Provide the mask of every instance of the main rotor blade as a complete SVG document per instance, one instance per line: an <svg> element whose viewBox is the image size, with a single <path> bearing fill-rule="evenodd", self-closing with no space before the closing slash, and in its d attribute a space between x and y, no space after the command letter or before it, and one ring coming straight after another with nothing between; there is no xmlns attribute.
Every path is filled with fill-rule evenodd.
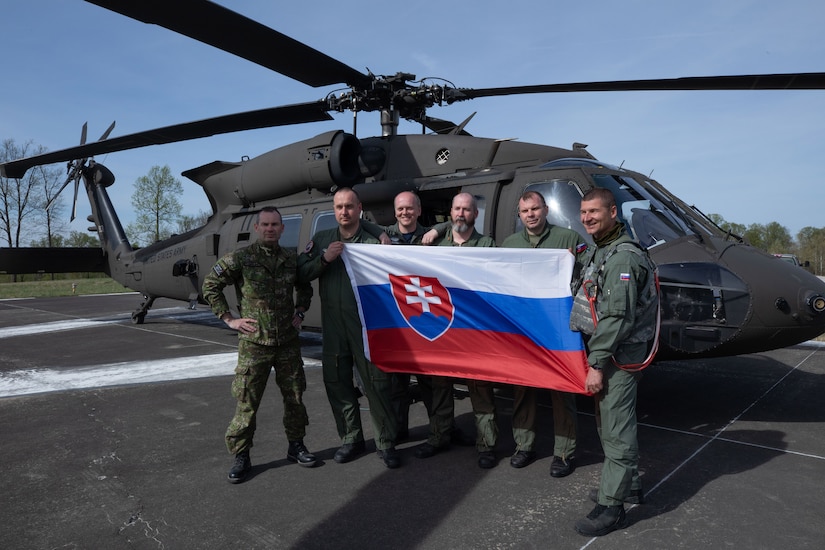
<svg viewBox="0 0 825 550"><path fill-rule="evenodd" d="M334 120L327 112L327 104L322 101L297 104L233 114L155 129L47 153L0 164L0 175L10 178L20 178L31 167L142 147L183 141L239 131L311 122Z"/></svg>
<svg viewBox="0 0 825 550"><path fill-rule="evenodd" d="M594 82L521 86L493 88L473 89L458 88L456 92L456 100L472 99L483 97L537 93L609 91L633 91L726 90L802 90L825 89L825 73L802 73L724 76L690 77L667 79L658 79Z"/></svg>
<svg viewBox="0 0 825 550"><path fill-rule="evenodd" d="M368 76L292 38L215 3L205 0L146 0L134 1L112 0L85 0L89 2L145 23L155 24L228 52L314 87L344 83L351 86L366 87L371 80Z"/></svg>

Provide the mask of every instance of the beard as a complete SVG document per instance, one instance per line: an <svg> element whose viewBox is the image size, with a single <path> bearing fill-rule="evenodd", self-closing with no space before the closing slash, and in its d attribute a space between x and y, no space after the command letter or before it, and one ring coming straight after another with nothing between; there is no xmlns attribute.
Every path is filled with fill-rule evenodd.
<svg viewBox="0 0 825 550"><path fill-rule="evenodd" d="M470 226L464 218L458 218L453 222L452 226L452 230L458 233L463 233L469 230Z"/></svg>

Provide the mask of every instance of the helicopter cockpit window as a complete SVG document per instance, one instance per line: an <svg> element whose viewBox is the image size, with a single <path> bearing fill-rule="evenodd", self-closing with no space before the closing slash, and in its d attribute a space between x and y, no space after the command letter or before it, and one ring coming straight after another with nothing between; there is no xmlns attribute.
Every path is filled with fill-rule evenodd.
<svg viewBox="0 0 825 550"><path fill-rule="evenodd" d="M284 229L279 242L282 247L298 251L297 250L302 219L302 215L287 215L282 218Z"/></svg>
<svg viewBox="0 0 825 550"><path fill-rule="evenodd" d="M619 177L609 174L592 174L592 178L597 186L610 189L613 193L617 203L617 212L619 220L626 226L634 238L644 247L649 248L694 233L686 222L682 221L681 217L648 192L637 182L629 177Z"/></svg>
<svg viewBox="0 0 825 550"><path fill-rule="evenodd" d="M482 196L478 195L474 195L477 205L478 211L478 215L475 221L474 228L480 233L484 234L484 225L486 209L486 198Z"/></svg>
<svg viewBox="0 0 825 550"><path fill-rule="evenodd" d="M525 190L535 191L543 195L549 211L547 219L551 224L576 231L583 236L586 234L578 216L581 200L581 194L574 182L564 179L555 179L548 182L544 182L528 185ZM516 232L523 230L523 225L516 212Z"/></svg>
<svg viewBox="0 0 825 550"><path fill-rule="evenodd" d="M336 228L338 225L333 211L323 211L317 213L314 218L311 233L314 236L318 231Z"/></svg>

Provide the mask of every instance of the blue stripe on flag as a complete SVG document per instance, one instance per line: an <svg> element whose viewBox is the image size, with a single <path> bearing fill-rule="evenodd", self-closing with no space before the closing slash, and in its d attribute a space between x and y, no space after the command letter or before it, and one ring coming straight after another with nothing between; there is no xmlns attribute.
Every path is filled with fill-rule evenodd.
<svg viewBox="0 0 825 550"><path fill-rule="evenodd" d="M573 300L572 296L561 298L528 298L450 288L449 292L455 309L455 318L449 330L480 330L523 335L548 350L575 351L583 349L580 335L569 330L569 318ZM390 285L366 285L357 287L363 313L366 330L408 327L393 298ZM422 316L411 319L411 323L430 328L420 332L439 334L447 325L450 320L425 312Z"/></svg>

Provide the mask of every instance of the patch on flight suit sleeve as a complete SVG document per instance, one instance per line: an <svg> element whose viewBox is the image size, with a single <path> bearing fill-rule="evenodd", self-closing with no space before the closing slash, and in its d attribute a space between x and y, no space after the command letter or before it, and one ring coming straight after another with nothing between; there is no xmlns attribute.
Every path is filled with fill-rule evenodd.
<svg viewBox="0 0 825 550"><path fill-rule="evenodd" d="M220 263L216 263L213 268L214 273L218 276L220 277L224 271L222 265L221 267Z"/></svg>
<svg viewBox="0 0 825 550"><path fill-rule="evenodd" d="M587 249L587 243L580 243L575 247L576 254L579 254L583 252Z"/></svg>
<svg viewBox="0 0 825 550"><path fill-rule="evenodd" d="M311 252L314 246L314 243L311 239L307 244L305 248L304 253L308 253Z"/></svg>
<svg viewBox="0 0 825 550"><path fill-rule="evenodd" d="M626 272L622 272L621 274L620 272L620 280L623 281L630 281L630 274Z"/></svg>

